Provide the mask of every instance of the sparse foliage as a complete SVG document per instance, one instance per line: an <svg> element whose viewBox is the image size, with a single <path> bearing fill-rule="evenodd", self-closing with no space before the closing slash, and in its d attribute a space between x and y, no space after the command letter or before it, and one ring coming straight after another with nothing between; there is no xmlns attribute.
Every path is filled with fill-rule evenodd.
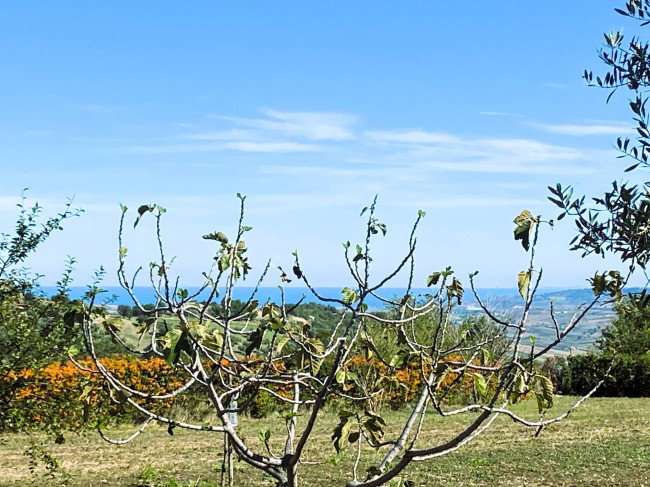
<svg viewBox="0 0 650 487"><path fill-rule="evenodd" d="M13 405L16 400L16 392L25 386L31 379L19 371L38 368L65 355L67 348L80 338L80 327L70 319L74 314L68 314L74 304L68 302L67 296L74 259L69 258L66 270L58 283L58 294L50 299L40 296L38 290L38 274L32 275L23 265L26 258L33 252L54 232L61 229L64 221L79 214L80 210L73 210L69 201L62 212L41 222L42 208L36 203L29 208L24 194L18 206L19 212L13 234L2 234L0 245L0 429L21 429L24 425L24 417ZM44 429L54 432L58 440L62 439L57 420L42 425Z"/></svg>
<svg viewBox="0 0 650 487"><path fill-rule="evenodd" d="M528 315L542 274L533 261L541 219L525 211L517 217L515 235L529 253L528 267L519 278L524 312L517 322L501 319L489 311L474 289L475 272L469 276L470 288L486 316L459 326L454 320L454 306L461 303L466 289L450 267L432 273L426 283L432 292L417 297L413 290L416 231L425 212L418 212L405 252L388 275L375 276L372 272L372 243L387 234L387 227L377 218L376 201L361 212L366 221L364 241L357 245L342 244L351 284L342 289L340 298L322 297L311 283L308 271L294 251L293 274L321 302L333 306L339 318L328 330L314 325L312 317L296 314L297 305L287 305L284 301L260 303L256 299L257 291L272 270L278 269L280 284L290 279L281 267L266 263L248 300L239 303L233 299L234 287L252 273L243 237L250 228L244 225L244 197L238 194L241 204L239 223L232 239L219 231L203 236L217 244L212 269L204 274L205 283L193 294L181 287L180 277L172 277L163 244L161 220L166 210L153 204L139 207L136 222L150 213L155 218L158 261L149 264L149 279L158 299L153 309L145 309L134 294L135 276L127 278L123 229L128 208L122 207L118 257L120 282L145 318L140 323L142 349L133 351L163 358L186 376L185 383L165 394L151 395L118 378L97 356L92 324L100 320L107 333L120 342L119 326L99 315L91 300L80 315L84 325L84 338L96 372L102 376L113 398L148 417L139 430L126 440L106 440L124 444L136 437L153 420L167 425L170 435L177 428L224 434L226 442L242 460L264 472L282 486L297 486L299 467L308 468L306 449L320 415L329 407L338 408L340 421L332 432L333 464L340 454L352 454L356 457L347 485L357 487L379 486L389 482L411 485L403 471L412 461L430 459L453 451L480 435L501 414L540 432L544 426L563 419L585 399L580 399L571 409L550 419L544 416L553 405L553 386L549 379L539 374L532 365L572 331L615 280L603 275L603 286L594 286L594 300L567 322L561 324L550 310L558 334L554 341L524 352L521 339L527 331ZM216 415L216 423L195 424L147 408L146 402L180 396L191 386L202 388ZM257 438L243 437L236 426L264 393L285 405L277 409L278 428L261 430ZM443 417L467 414L467 424L457 436L432 444L422 442L421 433L430 419L428 409ZM388 424L380 406L382 394L389 390L412 400L405 424ZM507 406L529 396L537 398L539 416L531 420L517 415ZM380 296L379 291L399 275L407 277L404 295L391 300ZM469 404L459 407L450 402L456 390L469 386L472 391ZM386 304L388 311L375 312L366 305L371 296ZM387 373L370 376L371 363ZM409 377L405 393L398 377ZM177 325L170 325L167 317L173 317Z"/></svg>

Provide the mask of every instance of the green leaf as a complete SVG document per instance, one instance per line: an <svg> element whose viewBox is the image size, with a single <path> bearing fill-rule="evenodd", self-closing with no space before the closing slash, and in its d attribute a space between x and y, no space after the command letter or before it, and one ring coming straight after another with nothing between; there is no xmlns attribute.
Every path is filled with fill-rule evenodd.
<svg viewBox="0 0 650 487"><path fill-rule="evenodd" d="M522 396L529 392L529 387L526 382L526 374L519 370L516 374L509 396L509 400L511 404L516 404Z"/></svg>
<svg viewBox="0 0 650 487"><path fill-rule="evenodd" d="M389 364L390 368L396 368L400 369L405 366L408 358L409 353L405 350L400 350L394 355Z"/></svg>
<svg viewBox="0 0 650 487"><path fill-rule="evenodd" d="M486 379L483 375L474 372L473 376L474 380L474 384L478 395L481 400L485 400L488 390Z"/></svg>
<svg viewBox="0 0 650 487"><path fill-rule="evenodd" d="M602 295L605 289L605 275L600 275L596 273L593 278L590 279L591 284L594 295L597 296Z"/></svg>
<svg viewBox="0 0 650 487"><path fill-rule="evenodd" d="M373 409L365 408L364 411L366 415L372 417L377 421L383 425L384 425L385 427L386 423L382 416L372 410Z"/></svg>
<svg viewBox="0 0 650 487"><path fill-rule="evenodd" d="M427 287L429 287L437 284L441 276L441 272L435 272L429 276L428 277L426 283Z"/></svg>
<svg viewBox="0 0 650 487"><path fill-rule="evenodd" d="M328 459L328 463L333 466L336 466L341 462L342 458L341 456L337 454L332 454Z"/></svg>
<svg viewBox="0 0 650 487"><path fill-rule="evenodd" d="M263 443L269 440L271 436L271 433L269 429L261 429L258 433L258 439Z"/></svg>
<svg viewBox="0 0 650 487"><path fill-rule="evenodd" d="M346 371L341 369L337 371L336 374L335 379L336 377L336 382L341 385L345 384L346 376Z"/></svg>
<svg viewBox="0 0 650 487"><path fill-rule="evenodd" d="M455 297L458 305L461 305L462 299L464 293L464 289L461 282L454 277L451 284L447 286L447 293L448 299Z"/></svg>
<svg viewBox="0 0 650 487"><path fill-rule="evenodd" d="M223 271L227 270L230 266L230 254L223 253L219 258L218 262L218 266L219 270L223 272Z"/></svg>
<svg viewBox="0 0 650 487"><path fill-rule="evenodd" d="M278 318L275 318L270 321L270 330L275 331L283 330L286 326L282 319Z"/></svg>
<svg viewBox="0 0 650 487"><path fill-rule="evenodd" d="M554 392L553 384L549 378L538 375L533 378L532 384L532 388L537 400L539 413L541 414L544 410L551 408L553 406Z"/></svg>
<svg viewBox="0 0 650 487"><path fill-rule="evenodd" d="M491 350L485 348L481 348L479 352L481 363L483 365L490 364L493 362L494 358L493 354Z"/></svg>
<svg viewBox="0 0 650 487"><path fill-rule="evenodd" d="M528 288L531 280L532 271L530 269L526 271L522 271L518 273L518 288L519 292L523 299L527 299Z"/></svg>
<svg viewBox="0 0 650 487"><path fill-rule="evenodd" d="M384 435L384 427L385 423L382 419L375 416L369 416L362 424L362 426L368 436L374 444L380 443Z"/></svg>
<svg viewBox="0 0 650 487"><path fill-rule="evenodd" d="M276 341L276 349L277 353L280 353L286 344L290 341L290 337L289 334L285 334L279 337Z"/></svg>
<svg viewBox="0 0 650 487"><path fill-rule="evenodd" d="M358 296L356 291L351 289L347 287L346 287L342 289L341 293L343 297L343 301L348 304L352 304L358 300Z"/></svg>
<svg viewBox="0 0 650 487"><path fill-rule="evenodd" d="M126 247L121 246L119 249L119 255L120 259L124 259L126 257L128 250Z"/></svg>
<svg viewBox="0 0 650 487"><path fill-rule="evenodd" d="M351 416L345 415L343 414L339 416L341 420L339 423L334 429L332 437L333 444L338 454L348 442L348 438L350 434L350 430L353 424L350 420Z"/></svg>
<svg viewBox="0 0 650 487"><path fill-rule="evenodd" d="M214 240L218 241L223 244L227 244L228 243L228 239L226 235L222 232L212 232L214 233L207 234L202 236L203 239L212 240Z"/></svg>
<svg viewBox="0 0 650 487"><path fill-rule="evenodd" d="M163 347L163 352L168 365L174 365L179 359L181 351L191 351L187 337L187 331L182 330L179 328L175 328L167 332L161 340Z"/></svg>
<svg viewBox="0 0 650 487"><path fill-rule="evenodd" d="M224 342L222 334L219 329L214 329L211 333L204 338L202 343L206 346L210 347L214 349L218 349L222 348Z"/></svg>
<svg viewBox="0 0 650 487"><path fill-rule="evenodd" d="M155 206L153 205L141 205L138 209L138 215L134 223L134 229L137 226L141 218L145 213L154 211Z"/></svg>
<svg viewBox="0 0 650 487"><path fill-rule="evenodd" d="M536 224L536 220L528 210L523 210L513 221L516 226L514 232L514 237L515 241L520 240L524 249L528 252L530 245L530 235L534 228L534 224Z"/></svg>
<svg viewBox="0 0 650 487"><path fill-rule="evenodd" d="M418 210L418 215L421 219L422 218L426 216L426 212L422 210Z"/></svg>
<svg viewBox="0 0 650 487"><path fill-rule="evenodd" d="M249 335L248 339L250 343L248 345L245 351L246 355L249 356L253 353L253 351L261 346L263 340L264 334L267 328L266 325L261 325Z"/></svg>

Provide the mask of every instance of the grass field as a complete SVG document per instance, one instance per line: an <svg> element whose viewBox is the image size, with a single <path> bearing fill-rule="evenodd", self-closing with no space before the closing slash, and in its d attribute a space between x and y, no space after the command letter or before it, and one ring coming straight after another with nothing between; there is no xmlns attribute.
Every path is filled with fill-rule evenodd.
<svg viewBox="0 0 650 487"><path fill-rule="evenodd" d="M548 427L535 439L533 433L504 418L499 418L491 429L474 442L447 456L431 461L411 464L406 476L420 486L650 486L650 399L592 399L578 409L564 422ZM71 476L70 486L178 486L199 485L203 487L218 486L223 437L218 434L188 432L176 428L170 437L165 428L151 427L137 439L125 446L116 446L103 442L94 431L82 435L68 434L66 444L47 446ZM349 478L354 454L345 451L336 467L327 461L334 453L329 436L337 418L331 413L320 421L305 459L320 463L301 467L301 485L311 486L318 481L319 487L344 485ZM5 434L0 437L0 486L57 485L57 481L44 476L42 464L31 474L28 459L23 453L32 440L44 439L36 435ZM458 417L443 420L433 414L428 418L424 444L434 444L450 437L472 418ZM244 464L235 462L235 486L249 487L274 485L259 472ZM285 427L269 419L240 421L240 429L257 447L261 447L256 435L261 427L280 432ZM535 400L519 406L520 412L534 418ZM550 412L559 413L573 398L558 398L556 405ZM389 414L389 424L399 422L408 412L402 411ZM121 427L110 432L114 437L127 436L132 429Z"/></svg>

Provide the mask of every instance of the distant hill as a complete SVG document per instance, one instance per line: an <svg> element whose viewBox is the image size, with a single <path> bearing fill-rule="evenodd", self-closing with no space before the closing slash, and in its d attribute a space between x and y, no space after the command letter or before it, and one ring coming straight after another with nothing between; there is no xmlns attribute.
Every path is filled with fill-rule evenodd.
<svg viewBox="0 0 650 487"><path fill-rule="evenodd" d="M589 303L594 299L593 291L587 287L582 289L550 290L543 290L537 294L529 315L528 324L528 334L535 337L539 346L549 343L556 337L556 331L550 315L550 302L554 304L555 315L561 328L565 327L582 305ZM611 300L601 298L600 302L594 306L572 333L568 335L558 349L559 354L568 354L571 350L578 351L584 351L595 344L601 335L601 330L610 323L614 315ZM494 295L483 300L487 308L499 316L508 317L514 320L518 319L522 316L524 300L516 292L509 295ZM460 319L468 315L482 313L475 298L470 294L466 298L462 305L455 309ZM640 288L628 288L627 292L640 292Z"/></svg>

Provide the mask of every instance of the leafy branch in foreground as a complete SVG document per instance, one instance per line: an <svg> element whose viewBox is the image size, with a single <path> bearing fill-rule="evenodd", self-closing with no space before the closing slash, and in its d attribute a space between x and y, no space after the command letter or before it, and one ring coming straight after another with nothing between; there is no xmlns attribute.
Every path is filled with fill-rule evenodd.
<svg viewBox="0 0 650 487"><path fill-rule="evenodd" d="M141 324L141 341L147 345L135 352L162 357L186 375L186 381L176 389L155 395L137 389L107 368L95 352L92 326L99 314L91 299L81 316L86 347L113 400L141 412L147 421L125 440L112 440L99 431L107 441L120 444L134 440L151 422L165 423L171 435L175 428L224 434L227 448L232 448L239 458L275 479L280 486L298 486L298 471L316 461L326 461L315 452L307 454L307 446L314 437L316 424L328 405L338 408L340 421L332 433L333 453L340 454L349 448L355 459L347 484L351 487L379 486L391 480L409 485L402 472L413 461L426 460L450 453L478 436L501 414L540 433L544 426L564 419L596 389L591 390L568 410L549 419L546 414L553 405L553 388L549 379L539 374L533 365L575 329L604 293L621 283L610 274L596 276L593 300L564 323L549 309L557 334L551 342L525 350L521 341L528 328L528 316L543 273L534 260L541 219L524 210L515 220L515 237L529 254L527 268L517 276L523 303L523 313L517 321L503 320L488 309L477 294L474 284L477 272L469 276L470 288L485 316L485 324L459 327L454 318L454 307L464 299L465 288L450 267L431 273L426 283L431 293L417 297L413 291L416 231L425 213L419 211L403 254L388 274L377 276L372 272L372 243L388 231L376 214L376 200L361 213L367 218L365 238L359 245L344 244L344 257L351 279L338 298L324 297L314 287L298 253L294 251L293 274L321 302L337 306L339 321L325 333L315 334L312 320L296 316L297 305L287 305L282 286L280 303L259 303L255 296L271 269L279 269L281 283L289 279L284 270L267 263L247 301L233 300L235 285L250 275L244 234L251 228L244 225L244 197L240 197L241 206L238 226L233 237L217 231L203 237L217 244L213 264L199 290L192 293L180 286L180 278L171 276L161 234L161 219L166 210L154 205L141 205L136 222L149 213L155 218L159 260L149 265L149 280L158 299L152 309L143 308L134 293L135 275L128 279L125 269L126 250L122 241L127 208L123 206L119 237L119 281L146 319ZM201 388L217 416L214 423L190 423L169 413L154 412L147 404L180 396L191 388ZM235 417L251 410L255 399L265 393L282 402L274 427L260 431L257 438L240 436ZM381 409L381 396L386 388L400 388L399 376L408 369L411 373L412 407L404 424L389 424ZM425 443L421 434L432 420L429 410L442 418L466 414L468 423L454 437L435 444ZM539 416L532 418L518 416L508 406L530 396L537 398ZM399 276L407 280L403 295L393 299L384 298L379 291ZM449 400L457 390L470 384L473 392L470 404L459 407ZM390 311L372 311L367 303L372 298L384 303ZM104 328L115 340L122 341L118 329L103 319ZM368 363L380 365L385 372L378 377L370 375ZM170 325L170 315L178 324ZM220 298L219 306L210 306Z"/></svg>
<svg viewBox="0 0 650 487"><path fill-rule="evenodd" d="M606 252L615 254L628 264L630 275L639 267L647 276L646 267L650 254L650 184L637 185L612 181L612 189L586 203L584 196L574 198L571 186L563 187L559 184L554 188L549 186L552 196L548 198L563 211L557 218L561 219L568 215L574 217L577 233L571 244L573 250L582 250L583 256L593 253L604 256ZM636 127L636 140L629 137L619 137L615 144L621 154L619 158L632 159L633 163L624 170L630 172L640 168L649 168L650 141L649 116L646 108L650 83L650 44L637 36L632 37L627 44L621 30L604 34L605 44L599 51L599 56L606 69L605 75L596 75L586 69L583 76L589 85L599 87L609 91L608 102L617 90L622 89L631 91L630 107ZM643 27L650 23L650 2L646 0L627 0L622 8L614 9L618 14L636 21Z"/></svg>
<svg viewBox="0 0 650 487"><path fill-rule="evenodd" d="M33 275L24 265L25 259L31 254L56 231L61 229L65 221L80 214L81 210L73 209L71 199L66 203L62 211L55 216L42 220L43 208L36 202L30 207L23 192L14 230L10 234L3 233L0 242L0 430L10 429L19 430L27 427L29 421L22 413L17 395L20 390L34 381L29 372L63 357L68 346L80 339L80 330L78 326L66 319L66 314L74 307L67 298L74 263L74 259L69 257L63 275L57 284L58 292L51 300L41 295L38 288L39 274ZM43 429L54 434L57 441L63 441L59 423L55 421L42 425ZM46 403L43 407L54 408L54 404Z"/></svg>

